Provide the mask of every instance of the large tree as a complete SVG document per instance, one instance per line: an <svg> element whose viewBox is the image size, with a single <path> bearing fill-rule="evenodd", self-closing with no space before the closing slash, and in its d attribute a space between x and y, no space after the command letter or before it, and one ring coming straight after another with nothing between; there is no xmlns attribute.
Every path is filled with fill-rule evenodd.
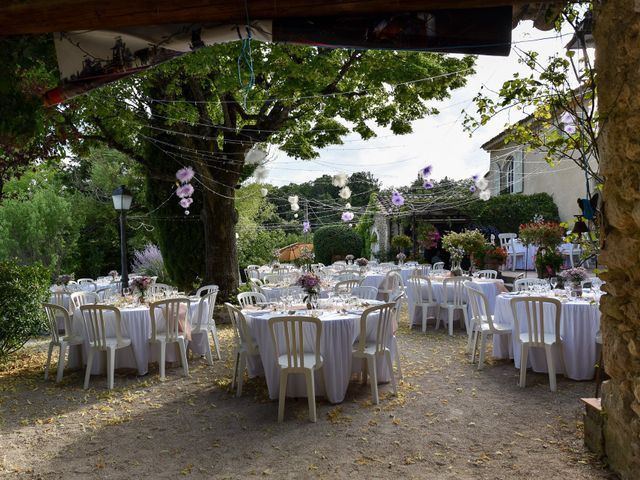
<svg viewBox="0 0 640 480"><path fill-rule="evenodd" d="M171 247L166 257L170 275L185 287L189 277L202 276L203 281L220 284L223 298L233 294L237 285L237 259L235 229L237 214L234 207L236 187L256 167L245 165L245 153L256 144L276 144L291 156L306 160L318 156L318 148L341 143L342 137L352 131L367 139L375 136L373 124L390 128L396 134L410 133L412 121L435 112L425 101L446 98L451 90L465 85L465 77L473 71L474 57L452 57L430 53L329 49L288 45L252 44L251 56L252 68L238 68L240 45L236 43L209 47L161 66L140 76L102 89L72 102L78 130L85 138L101 141L128 154L145 166L149 179L149 194L158 205L168 198L175 186L174 171L186 164L196 169L196 196L187 218L172 201L156 212L160 219L161 246ZM255 80L250 88L239 85L238 77L248 84L253 72Z"/></svg>

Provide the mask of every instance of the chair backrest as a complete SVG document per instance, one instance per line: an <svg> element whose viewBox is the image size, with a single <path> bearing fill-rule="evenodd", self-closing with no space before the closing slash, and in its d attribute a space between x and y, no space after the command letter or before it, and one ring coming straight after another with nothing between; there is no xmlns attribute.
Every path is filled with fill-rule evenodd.
<svg viewBox="0 0 640 480"><path fill-rule="evenodd" d="M302 316L282 316L270 318L268 322L276 356L286 355L288 368L293 369L309 368L312 365L305 365L305 353L315 353L315 359L314 366L321 366L320 347L322 328L322 323L318 318ZM278 341L282 333L283 341ZM313 328L314 334L309 332ZM305 328L307 325L311 328ZM305 338L307 341L305 346Z"/></svg>
<svg viewBox="0 0 640 480"><path fill-rule="evenodd" d="M464 285L467 291L468 301L471 306L471 322L479 326L486 322L492 332L496 330L493 323L493 318L488 300L482 291L475 287L472 282L466 281Z"/></svg>
<svg viewBox="0 0 640 480"><path fill-rule="evenodd" d="M360 278L360 276L358 273L348 272L342 272L334 276L334 279L339 282L341 282L351 280L356 280Z"/></svg>
<svg viewBox="0 0 640 480"><path fill-rule="evenodd" d="M214 292L217 294L219 290L219 286L212 284L208 285L206 285L199 288L196 292L195 296L198 297Z"/></svg>
<svg viewBox="0 0 640 480"><path fill-rule="evenodd" d="M260 303L266 303L267 300L264 294L257 292L243 292L237 295L238 302L241 306L241 308L245 308L246 306L253 305Z"/></svg>
<svg viewBox="0 0 640 480"><path fill-rule="evenodd" d="M386 273L385 278L382 284L382 290L389 291L393 291L402 286L403 288L404 284L398 269L394 269Z"/></svg>
<svg viewBox="0 0 640 480"><path fill-rule="evenodd" d="M245 274L247 281L251 279L259 279L260 277L260 273L258 269L256 268L246 268L245 270Z"/></svg>
<svg viewBox="0 0 640 480"><path fill-rule="evenodd" d="M476 273L479 278L483 278L496 279L497 277L498 272L495 270L490 269L486 269L484 270L480 270Z"/></svg>
<svg viewBox="0 0 640 480"><path fill-rule="evenodd" d="M588 279L581 281L581 288L586 289L586 288L591 289L592 287L592 279Z"/></svg>
<svg viewBox="0 0 640 480"><path fill-rule="evenodd" d="M67 294L63 292L52 292L51 295L51 303L64 307L64 298Z"/></svg>
<svg viewBox="0 0 640 480"><path fill-rule="evenodd" d="M195 326L194 331L198 331L201 330L202 326L210 324L213 320L213 316L215 308L215 304L218 292L218 290L214 290L207 293L200 298L198 302L197 317L197 321Z"/></svg>
<svg viewBox="0 0 640 480"><path fill-rule="evenodd" d="M250 287L252 292L262 293L262 286L264 285L262 281L258 279L248 279L248 283Z"/></svg>
<svg viewBox="0 0 640 480"><path fill-rule="evenodd" d="M62 306L56 304L46 303L42 303L44 308L53 342L59 342L60 338L58 322L58 319L62 318L64 322L65 335L71 335L71 323L68 311Z"/></svg>
<svg viewBox="0 0 640 480"><path fill-rule="evenodd" d="M368 286L358 285L351 290L351 294L361 299L374 300L377 298L378 288L372 286Z"/></svg>
<svg viewBox="0 0 640 480"><path fill-rule="evenodd" d="M246 319L241 310L229 303L224 303L225 307L227 308L228 314L231 320L234 333L234 340L237 348L244 347L250 355L258 355L258 349L252 337L247 324Z"/></svg>
<svg viewBox="0 0 640 480"><path fill-rule="evenodd" d="M528 336L528 343L537 346L544 346L545 330L545 309L551 309L553 321L552 324L556 342L560 343L560 329L561 303L558 299L545 297L516 297L511 300L511 307L514 320L515 332L520 332L524 333L520 326L521 319L524 322ZM521 309L524 309L524 315L518 315L523 313ZM549 327L545 331L549 333Z"/></svg>
<svg viewBox="0 0 640 480"><path fill-rule="evenodd" d="M73 305L74 309L79 309L82 305L93 304L97 304L100 300L99 295L94 292L86 292L74 292L70 294L70 300Z"/></svg>
<svg viewBox="0 0 640 480"><path fill-rule="evenodd" d="M445 263L443 262L435 262L432 267L432 271L440 271L444 270L444 267Z"/></svg>
<svg viewBox="0 0 640 480"><path fill-rule="evenodd" d="M445 278L443 282L443 299L446 304L457 306L466 306L466 299L464 282L473 280L470 277L460 276L458 277L453 277Z"/></svg>
<svg viewBox="0 0 640 480"><path fill-rule="evenodd" d="M498 235L499 243L501 248L506 248L510 241L510 240L518 238L516 233L501 233Z"/></svg>
<svg viewBox="0 0 640 480"><path fill-rule="evenodd" d="M395 303L386 303L384 304L375 306L368 308L362 313L360 321L360 328L359 341L357 345L357 352L363 353L366 344L367 336L367 323L373 321L368 318L374 315L377 315L375 330L375 354L383 351L389 347L393 333L393 325Z"/></svg>
<svg viewBox="0 0 640 480"><path fill-rule="evenodd" d="M149 292L152 296L162 294L171 290L173 287L170 286L166 284L160 283L156 283L154 284L149 286L148 290Z"/></svg>
<svg viewBox="0 0 640 480"><path fill-rule="evenodd" d="M535 278L521 278L514 281L514 291L519 291L528 290L529 286L536 285L547 285L547 281L543 279Z"/></svg>
<svg viewBox="0 0 640 480"><path fill-rule="evenodd" d="M107 319L112 318L115 322L115 333L119 343L122 339L121 328L121 316L120 311L117 307L109 305L82 305L80 309L84 323L86 336L89 340L92 347L103 349L106 348L107 332Z"/></svg>
<svg viewBox="0 0 640 480"><path fill-rule="evenodd" d="M360 281L353 279L348 280L340 281L334 286L334 292L338 294L341 293L351 293L353 289L359 285Z"/></svg>
<svg viewBox="0 0 640 480"><path fill-rule="evenodd" d="M269 274L264 276L264 284L289 284L289 275L284 272L281 273L275 273Z"/></svg>
<svg viewBox="0 0 640 480"><path fill-rule="evenodd" d="M408 280L411 291L416 304L429 303L434 303L434 296L431 281L429 278L420 276L413 276Z"/></svg>
<svg viewBox="0 0 640 480"><path fill-rule="evenodd" d="M167 342L176 340L180 333L180 320L183 319L185 327L189 322L190 300L184 296L156 301L149 304L152 331L151 334L151 340L155 341L158 331L158 319L157 315L161 311L165 321L165 327L164 331Z"/></svg>
<svg viewBox="0 0 640 480"><path fill-rule="evenodd" d="M107 286L102 288L100 288L95 292L98 296L100 300L100 301L104 301L106 297L117 294L118 292L119 287L120 283L119 282L117 283L111 283Z"/></svg>

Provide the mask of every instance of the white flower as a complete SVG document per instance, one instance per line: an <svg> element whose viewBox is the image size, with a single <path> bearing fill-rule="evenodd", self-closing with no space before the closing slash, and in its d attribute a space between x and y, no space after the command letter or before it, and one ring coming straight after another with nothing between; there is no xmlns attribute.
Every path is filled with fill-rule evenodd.
<svg viewBox="0 0 640 480"><path fill-rule="evenodd" d="M349 187L347 186L345 186L340 190L339 195L342 199L349 199L351 195L351 191Z"/></svg>

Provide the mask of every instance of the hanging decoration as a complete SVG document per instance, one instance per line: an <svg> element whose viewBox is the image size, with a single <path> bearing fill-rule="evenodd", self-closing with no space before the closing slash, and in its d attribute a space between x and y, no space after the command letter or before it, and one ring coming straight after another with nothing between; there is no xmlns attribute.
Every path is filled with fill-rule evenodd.
<svg viewBox="0 0 640 480"><path fill-rule="evenodd" d="M342 188L346 186L348 182L348 178L346 174L344 173L340 173L335 175L332 177L332 185L339 188Z"/></svg>
<svg viewBox="0 0 640 480"><path fill-rule="evenodd" d="M339 195L340 197L345 200L349 199L351 196L351 191L349 187L347 186L343 186L339 193Z"/></svg>
<svg viewBox="0 0 640 480"><path fill-rule="evenodd" d="M298 218L298 214L296 213L293 215L294 219L297 219Z"/></svg>
<svg viewBox="0 0 640 480"><path fill-rule="evenodd" d="M296 195L292 196L289 196L288 199L289 204L290 202L290 207L293 212L296 212L300 210L300 208L298 204L299 199L300 198Z"/></svg>
<svg viewBox="0 0 640 480"><path fill-rule="evenodd" d="M260 165L254 170L253 175L256 180L256 181L260 183L265 181L268 175L268 170L262 165Z"/></svg>
<svg viewBox="0 0 640 480"><path fill-rule="evenodd" d="M341 218L343 222L349 222L353 220L354 216L355 215L351 212L347 211L348 212L343 212Z"/></svg>
<svg viewBox="0 0 640 480"><path fill-rule="evenodd" d="M189 183L194 177L194 170L190 167L183 167L176 172L177 186L175 194L180 198L179 204L184 210L185 215L189 215L189 211L188 209L193 202L192 196L194 192L194 187Z"/></svg>
<svg viewBox="0 0 640 480"><path fill-rule="evenodd" d="M431 189L434 188L434 184L432 180L425 180L423 183L423 188L427 189Z"/></svg>
<svg viewBox="0 0 640 480"><path fill-rule="evenodd" d="M427 165L427 166L423 168L420 172L420 174L425 180L429 178L431 176L433 168L432 165Z"/></svg>
<svg viewBox="0 0 640 480"><path fill-rule="evenodd" d="M397 191L393 191L392 195L391 196L391 202L396 206L403 206L405 201L403 196Z"/></svg>
<svg viewBox="0 0 640 480"><path fill-rule="evenodd" d="M304 221L303 224L303 228L302 233L305 234L309 233L311 230L310 222L308 221Z"/></svg>
<svg viewBox="0 0 640 480"><path fill-rule="evenodd" d="M351 209L352 207L350 203L347 203L345 206L346 209Z"/></svg>
<svg viewBox="0 0 640 480"><path fill-rule="evenodd" d="M245 165L258 165L263 163L267 156L267 152L260 147L255 146L247 151L245 155Z"/></svg>
<svg viewBox="0 0 640 480"><path fill-rule="evenodd" d="M569 112L564 112L560 118L561 126L565 133L569 135L573 135L576 131L576 127L575 123L574 118Z"/></svg>
<svg viewBox="0 0 640 480"><path fill-rule="evenodd" d="M266 197L268 194L268 190L265 188L261 188L260 192L261 192L262 197Z"/></svg>
<svg viewBox="0 0 640 480"><path fill-rule="evenodd" d="M471 177L471 180L475 183L469 189L472 194L478 192L478 196L481 200L486 201L492 196L489 190L489 183L484 177L480 177L480 176L476 174Z"/></svg>

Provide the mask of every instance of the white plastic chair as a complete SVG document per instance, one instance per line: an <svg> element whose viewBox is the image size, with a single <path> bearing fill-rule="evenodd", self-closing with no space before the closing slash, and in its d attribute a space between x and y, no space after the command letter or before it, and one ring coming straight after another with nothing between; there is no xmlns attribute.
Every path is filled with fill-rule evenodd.
<svg viewBox="0 0 640 480"><path fill-rule="evenodd" d="M444 266L445 266L444 262L437 262L433 264L431 271L432 273L436 273L444 270Z"/></svg>
<svg viewBox="0 0 640 480"><path fill-rule="evenodd" d="M521 278L514 281L514 291L518 292L520 291L527 290L530 286L537 285L543 285L545 286L549 284L545 279L535 278Z"/></svg>
<svg viewBox="0 0 640 480"><path fill-rule="evenodd" d="M208 336L210 331L214 344L218 360L221 359L217 330L215 321L213 317L218 290L217 287L201 297L198 302L198 307L196 315L197 321L191 333L192 339L197 336L205 335L206 339L205 343L206 347L205 355L210 366L213 362Z"/></svg>
<svg viewBox="0 0 640 480"><path fill-rule="evenodd" d="M489 335L503 335L512 333L511 328L494 324L493 320L493 316L490 312L489 302L485 295L479 290L475 288L471 282L465 282L465 286L467 290L468 300L471 306L471 324L472 336L469 340L468 348L471 349L471 362L475 363L475 357L478 346L478 335L480 335L480 348L478 364L478 370L483 369L484 365L487 340Z"/></svg>
<svg viewBox="0 0 640 480"><path fill-rule="evenodd" d="M289 275L286 273L273 273L264 276L263 282L265 285L274 284L283 285L287 285L290 283L289 279Z"/></svg>
<svg viewBox="0 0 640 480"><path fill-rule="evenodd" d="M363 383L366 384L367 376L370 377L372 396L375 404L379 404L378 386L376 361L378 357L385 356L390 373L394 396L397 395L396 382L394 377L390 345L393 337L392 326L395 303L387 303L369 308L362 313L360 321L360 332L358 341L354 345L352 356L356 358L365 360L363 374ZM367 340L367 322L375 320L369 320L369 316L376 315L375 340Z"/></svg>
<svg viewBox="0 0 640 480"><path fill-rule="evenodd" d="M497 279L498 272L496 270L488 269L484 269L486 270L481 270L477 271L477 277L480 278L493 279Z"/></svg>
<svg viewBox="0 0 640 480"><path fill-rule="evenodd" d="M464 324L468 334L471 332L468 319L467 304L464 286L464 281L471 281L470 277L459 276L461 277L454 277L446 278L443 283L443 302L439 304L437 321L436 324L436 329L439 329L440 319L440 310L443 309L447 310L448 315L447 319L449 336L453 336L453 322L454 312L458 310L462 311Z"/></svg>
<svg viewBox="0 0 640 480"><path fill-rule="evenodd" d="M186 351L186 338L183 332L180 331L180 324L181 316L184 315L183 320L185 327L189 322L190 300L185 297L178 297L149 303L152 330L149 342L154 344L159 342L160 348L160 361L159 359L160 380L165 380L165 370L166 344L174 343L178 345L183 373L184 377L189 375ZM165 321L164 330L159 330L159 323L157 315L160 310Z"/></svg>
<svg viewBox="0 0 640 480"><path fill-rule="evenodd" d="M49 342L47 360L45 368L44 379L47 380L50 366L53 348L56 346L59 347L59 356L56 382L62 381L67 347L76 345L79 346L80 354L82 359L82 348L83 340L82 336L76 336L72 334L71 323L70 317L68 311L62 306L48 303L44 303L43 305L48 322L51 335L51 341ZM58 332L58 319L63 318L65 335L61 336Z"/></svg>
<svg viewBox="0 0 640 480"><path fill-rule="evenodd" d="M238 301L242 308L246 308L247 306L254 305L261 303L268 303L265 295L261 293L257 292L241 292L237 296Z"/></svg>
<svg viewBox="0 0 640 480"><path fill-rule="evenodd" d="M499 242L499 246L506 249L508 244L513 240L517 239L517 234L515 233L500 233L498 236Z"/></svg>
<svg viewBox="0 0 640 480"><path fill-rule="evenodd" d="M133 349L130 338L123 337L121 330L121 316L120 311L116 306L100 305L83 305L80 308L84 323L86 337L89 341L90 346L85 373L84 390L89 387L93 358L96 352L106 351L107 367L108 389L112 389L114 384L115 354L116 350L128 347ZM109 337L106 335L107 325L107 321L111 320L110 316L115 323L115 337Z"/></svg>
<svg viewBox="0 0 640 480"><path fill-rule="evenodd" d="M231 320L234 333L234 368L231 388L233 389L237 382L237 389L236 396L241 396L242 392L244 372L246 368L247 357L252 356L259 355L259 351L257 343L253 339L247 325L246 319L240 310L229 303L225 303L229 316Z"/></svg>
<svg viewBox="0 0 640 480"><path fill-rule="evenodd" d="M399 325L402 302L406 299L402 298L407 296L404 292L394 297L393 302L394 306L392 311L394 327ZM396 368L398 372L398 378L402 380L403 376L401 367L399 347L397 340L396 333L392 331L392 340L395 353L394 357L394 361Z"/></svg>
<svg viewBox="0 0 640 480"><path fill-rule="evenodd" d="M580 260L582 254L582 250L580 246L570 243L567 251L562 251L563 258L568 257L570 267L574 269L576 263L574 259L577 255L578 261Z"/></svg>
<svg viewBox="0 0 640 480"><path fill-rule="evenodd" d="M77 280L77 284L84 290L87 291L95 291L97 288L96 282L93 279L89 278L81 278Z"/></svg>
<svg viewBox="0 0 640 480"><path fill-rule="evenodd" d="M524 262L527 253L525 246L525 251L521 252L516 252L516 239L514 238L509 240L506 246L507 256L507 264L511 258L511 272L516 270L518 258L522 258Z"/></svg>
<svg viewBox="0 0 640 480"><path fill-rule="evenodd" d="M360 285L353 288L351 292L352 294L360 299L369 300L376 300L378 293L377 287Z"/></svg>
<svg viewBox="0 0 640 480"><path fill-rule="evenodd" d="M263 293L262 290L262 286L264 285L262 281L258 279L249 279L248 282L252 292Z"/></svg>
<svg viewBox="0 0 640 480"><path fill-rule="evenodd" d="M320 320L314 317L294 316L271 317L268 322L279 369L280 382L278 416L278 422L283 422L288 374L302 373L305 377L310 420L315 423L317 419L316 411L314 371L322 368L323 360L320 354L320 346L322 330L322 324ZM282 334L283 339L282 343L278 340ZM311 328L306 327L313 327L314 334L310 333Z"/></svg>
<svg viewBox="0 0 640 480"><path fill-rule="evenodd" d="M347 272L340 272L340 273L334 276L334 279L339 282L353 280L357 280L361 279L359 273Z"/></svg>
<svg viewBox="0 0 640 480"><path fill-rule="evenodd" d="M560 349L560 356L562 360L562 346L560 332L561 303L558 299L545 297L522 297L511 299L511 307L514 320L514 331L521 346L520 371L520 381L519 386L523 389L526 385L526 373L528 362L528 352L530 348L544 348L546 357L550 388L554 393L557 389L555 367L553 355L553 347ZM551 306L554 310L552 323L554 327L552 332L545 328L544 311L546 306ZM520 325L521 319L517 309L521 303L525 311L522 320L526 322L526 332L521 332Z"/></svg>
<svg viewBox="0 0 640 480"><path fill-rule="evenodd" d="M74 292L70 294L70 301L74 309L79 309L83 305L91 304L95 304L99 303L100 299L98 294L94 292Z"/></svg>
<svg viewBox="0 0 640 480"><path fill-rule="evenodd" d="M409 278L409 287L411 290L414 301L412 306L413 308L409 315L409 326L411 327L413 323L413 315L417 307L421 307L422 317L422 333L426 332L428 313L428 309L431 308L436 310L436 315L439 311L439 303L435 300L431 282L429 278L418 276Z"/></svg>
<svg viewBox="0 0 640 480"><path fill-rule="evenodd" d="M355 279L346 280L340 281L334 286L334 291L336 294L345 293L352 293L353 289L359 286L360 281Z"/></svg>
<svg viewBox="0 0 640 480"><path fill-rule="evenodd" d="M378 293L381 294L386 301L389 301L391 297L391 294L401 286L404 286L401 276L398 269L394 269L386 273L385 277L381 285L378 290Z"/></svg>
<svg viewBox="0 0 640 480"><path fill-rule="evenodd" d="M196 292L195 296L198 297L212 293L218 293L219 289L218 285L210 284L212 285L206 285L199 288Z"/></svg>

